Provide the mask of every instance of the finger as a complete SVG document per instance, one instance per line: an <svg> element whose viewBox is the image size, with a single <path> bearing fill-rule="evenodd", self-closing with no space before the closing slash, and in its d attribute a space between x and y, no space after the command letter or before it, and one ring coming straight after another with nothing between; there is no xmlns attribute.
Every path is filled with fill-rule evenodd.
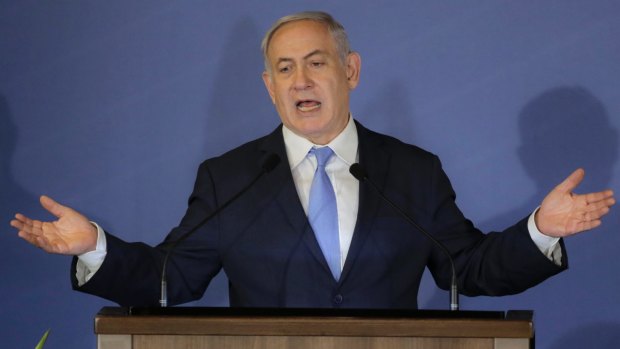
<svg viewBox="0 0 620 349"><path fill-rule="evenodd" d="M588 211L595 211L603 208L607 208L608 209L615 204L615 199L611 198L592 203L589 204L584 208Z"/></svg>
<svg viewBox="0 0 620 349"><path fill-rule="evenodd" d="M41 235L28 235L23 237L30 243L48 253L66 254L67 246L62 240L57 238L56 235L49 235L43 234Z"/></svg>
<svg viewBox="0 0 620 349"><path fill-rule="evenodd" d="M28 243L29 242L33 245L47 252L52 252L53 248L50 244L48 240L48 239L43 236L29 236L27 239Z"/></svg>
<svg viewBox="0 0 620 349"><path fill-rule="evenodd" d="M585 175L585 171L583 169L579 168L570 175L561 183L556 187L556 190L567 193L571 192L580 184L583 179Z"/></svg>
<svg viewBox="0 0 620 349"><path fill-rule="evenodd" d="M17 215L15 219L10 222L11 226L18 229L19 231L23 231L29 234L32 234L35 228L33 224L34 221L30 220L23 216L18 218L17 219Z"/></svg>
<svg viewBox="0 0 620 349"><path fill-rule="evenodd" d="M67 207L60 204L48 196L42 195L40 198L40 202L43 207L48 211L58 218L60 218L65 214L68 209Z"/></svg>
<svg viewBox="0 0 620 349"><path fill-rule="evenodd" d="M52 252L54 249L54 247L46 236L42 235L41 236L37 236L35 237L36 245L40 248L47 252Z"/></svg>
<svg viewBox="0 0 620 349"><path fill-rule="evenodd" d="M30 229L19 229L18 236L27 242L36 247L41 249L46 252L51 253L56 253L61 250L57 239L49 239L41 229L33 233ZM18 222L17 224L22 224Z"/></svg>
<svg viewBox="0 0 620 349"><path fill-rule="evenodd" d="M600 192L585 194L585 199L587 204L589 204L601 202L609 202L610 206L616 203L613 195L613 191L609 190L608 190Z"/></svg>
<svg viewBox="0 0 620 349"><path fill-rule="evenodd" d="M601 220L591 220L593 221L583 222L579 224L578 223L575 233L583 232L584 231L591 230L601 225L602 224Z"/></svg>
<svg viewBox="0 0 620 349"><path fill-rule="evenodd" d="M611 197L601 196L590 194L586 195L574 195L574 199L576 206L576 212L581 212L594 211L606 207L608 208L614 205L616 202L615 198Z"/></svg>
<svg viewBox="0 0 620 349"><path fill-rule="evenodd" d="M14 219L10 221L10 225L14 228L19 229L17 230L22 230L23 226L24 228L24 223L22 221L15 219Z"/></svg>
<svg viewBox="0 0 620 349"><path fill-rule="evenodd" d="M32 224L32 220L26 216L23 215L19 213L18 212L15 216L15 219L25 224L31 225Z"/></svg>
<svg viewBox="0 0 620 349"><path fill-rule="evenodd" d="M599 219L610 212L610 209L606 206L603 207L592 211L590 211L585 213L584 218L586 221L598 220Z"/></svg>
<svg viewBox="0 0 620 349"><path fill-rule="evenodd" d="M32 234L27 232L23 230L21 230L18 232L18 236L29 243L37 247L40 247L39 243L37 240L37 235Z"/></svg>

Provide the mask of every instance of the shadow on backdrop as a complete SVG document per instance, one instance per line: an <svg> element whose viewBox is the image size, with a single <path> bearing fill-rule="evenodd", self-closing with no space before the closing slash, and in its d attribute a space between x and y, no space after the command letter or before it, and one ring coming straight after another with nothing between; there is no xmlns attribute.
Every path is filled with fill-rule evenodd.
<svg viewBox="0 0 620 349"><path fill-rule="evenodd" d="M12 119L8 102L4 96L0 95L0 213L0 221L2 225L2 239L4 248L0 256L0 270L4 280L14 280L20 282L27 282L31 286L35 286L35 280L29 282L23 276L23 269L14 267L18 265L24 265L28 256L36 252L31 246L20 239L13 228L8 225L16 212L30 212L38 210L38 199L32 194L26 191L14 178L11 172L11 164L17 142L17 129ZM3 302L10 299L9 295L14 291L12 282L8 282L0 288L2 293L8 292L0 296ZM8 307L2 306L3 313ZM7 315L12 314L6 311Z"/></svg>
<svg viewBox="0 0 620 349"><path fill-rule="evenodd" d="M41 213L37 197L23 188L13 176L11 169L11 165L16 149L19 131L13 121L8 101L4 96L0 95L0 215L2 250L0 254L0 273L4 281L0 289L0 306L3 316L0 328L3 346L10 347L33 346L47 328L53 327L53 342L63 335L57 331L55 315L63 311L63 304L58 299L65 290L57 289L58 281L49 277L48 272L53 268L60 270L66 269L67 261L62 258L51 258L46 254L36 249L18 237L14 229L8 225L16 212L31 213ZM40 289L46 289L46 297L41 297Z"/></svg>
<svg viewBox="0 0 620 349"><path fill-rule="evenodd" d="M582 87L559 87L545 92L527 105L520 115L519 124L522 142L519 152L519 157L527 173L535 182L538 196L531 199L525 208L519 210L519 214L534 207L542 200L544 194L576 168L583 167L586 172L586 178L576 190L581 193L601 190L609 187L613 176L613 169L618 159L618 132L611 126L607 112L602 103L586 89ZM552 348L574 349L583 348L616 348L620 342L619 328L620 323L595 325L588 323L580 327L567 331L553 344ZM603 252L608 245L616 227L612 227L608 218L588 241L588 246L570 246L570 237L567 241L569 258L580 263L586 263L593 251ZM597 294L603 299L608 297L606 294L613 291L605 281L589 283L592 278L593 270L579 266L568 271L571 279L583 281L593 294ZM564 301L569 307L563 316L575 317L584 311L591 312L578 296L568 296ZM596 258L605 265L604 257ZM596 267L591 261L587 267ZM618 295L609 296L612 300Z"/></svg>
<svg viewBox="0 0 620 349"><path fill-rule="evenodd" d="M228 37L220 59L208 110L205 134L206 157L218 155L240 145L245 142L266 134L275 128L279 124L279 120L270 101L261 78L263 64L260 47L260 39L259 30L254 22L248 18L244 18L237 23ZM212 281L202 299L189 305L220 306L229 306L227 280L224 272L220 272Z"/></svg>
<svg viewBox="0 0 620 349"><path fill-rule="evenodd" d="M545 92L527 105L519 115L519 126L522 143L519 149L519 157L526 171L536 184L537 192L542 196L532 199L538 202L544 194L556 185L565 177L578 167L583 167L586 171L586 179L578 189L581 192L597 191L607 187L610 183L614 166L618 156L618 133L611 125L605 108L599 100L583 87L559 87Z"/></svg>
<svg viewBox="0 0 620 349"><path fill-rule="evenodd" d="M516 198L523 204L507 212L494 214L491 220L476 225L484 231L501 230L531 213L540 203L547 193L573 171L579 167L586 169L586 178L577 189L578 192L598 191L607 188L610 184L618 154L618 133L610 124L609 117L603 104L586 89L578 86L573 87L563 86L548 90L527 103L519 115L519 128L521 144L517 151L523 167L536 186L535 195L527 199ZM606 334L601 332L591 333L587 331L589 327L579 330L579 334L571 333L570 337L589 338L590 343L587 347L601 347L595 343L606 343L617 335L612 332ZM425 305L426 308L444 309L448 301L445 291L438 290ZM606 236L605 231L611 231L612 227L604 222L597 233ZM585 276L577 274L574 270L569 270L572 278L580 279ZM570 258L586 251L573 251L569 248ZM581 348L585 347L572 345L561 348Z"/></svg>

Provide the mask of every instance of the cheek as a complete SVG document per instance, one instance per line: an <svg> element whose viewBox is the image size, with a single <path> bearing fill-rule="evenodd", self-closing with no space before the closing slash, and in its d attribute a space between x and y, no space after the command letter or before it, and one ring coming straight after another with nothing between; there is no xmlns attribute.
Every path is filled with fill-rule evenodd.
<svg viewBox="0 0 620 349"><path fill-rule="evenodd" d="M290 95L290 93L289 89L283 87L277 90L276 91L276 97L279 101L280 103L285 104L289 104L292 98Z"/></svg>

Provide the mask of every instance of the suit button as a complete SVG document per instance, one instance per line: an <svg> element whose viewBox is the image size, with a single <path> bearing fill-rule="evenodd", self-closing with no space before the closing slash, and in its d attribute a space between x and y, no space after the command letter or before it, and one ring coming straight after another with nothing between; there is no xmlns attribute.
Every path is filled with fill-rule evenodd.
<svg viewBox="0 0 620 349"><path fill-rule="evenodd" d="M333 299L333 303L337 305L340 305L343 301L343 296L340 294L336 295Z"/></svg>

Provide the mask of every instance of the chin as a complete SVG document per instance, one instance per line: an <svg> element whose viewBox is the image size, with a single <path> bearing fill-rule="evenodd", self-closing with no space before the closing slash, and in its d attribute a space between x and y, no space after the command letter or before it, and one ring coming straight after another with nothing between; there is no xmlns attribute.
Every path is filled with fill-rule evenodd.
<svg viewBox="0 0 620 349"><path fill-rule="evenodd" d="M320 135L326 132L326 128L328 127L322 123L312 123L310 124L306 124L301 126L299 129L302 133L303 134L309 136L315 136Z"/></svg>

